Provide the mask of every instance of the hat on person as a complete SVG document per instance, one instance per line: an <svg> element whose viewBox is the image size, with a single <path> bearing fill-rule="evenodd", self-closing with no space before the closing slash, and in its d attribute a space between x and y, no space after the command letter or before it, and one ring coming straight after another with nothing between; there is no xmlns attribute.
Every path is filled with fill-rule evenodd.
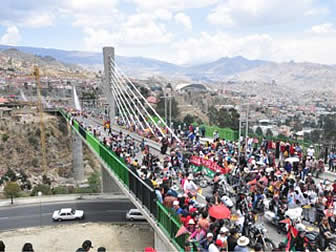
<svg viewBox="0 0 336 252"><path fill-rule="evenodd" d="M212 237L213 237L213 234L212 233L208 233L207 236L207 238Z"/></svg>
<svg viewBox="0 0 336 252"><path fill-rule="evenodd" d="M249 243L249 239L247 237L243 236L242 236L238 239L237 243L239 246L244 247L248 245Z"/></svg>
<svg viewBox="0 0 336 252"><path fill-rule="evenodd" d="M223 244L222 240L218 239L217 239L215 243L218 247L222 247L223 245Z"/></svg>
<svg viewBox="0 0 336 252"><path fill-rule="evenodd" d="M188 179L192 180L193 179L193 175L191 173L188 177Z"/></svg>
<svg viewBox="0 0 336 252"><path fill-rule="evenodd" d="M195 221L192 219L190 219L188 223L188 225L195 225Z"/></svg>
<svg viewBox="0 0 336 252"><path fill-rule="evenodd" d="M229 232L228 227L227 229L224 225L220 230L220 233L224 233Z"/></svg>
<svg viewBox="0 0 336 252"><path fill-rule="evenodd" d="M93 248L92 243L90 240L85 240L82 245L82 248L88 250L88 249Z"/></svg>

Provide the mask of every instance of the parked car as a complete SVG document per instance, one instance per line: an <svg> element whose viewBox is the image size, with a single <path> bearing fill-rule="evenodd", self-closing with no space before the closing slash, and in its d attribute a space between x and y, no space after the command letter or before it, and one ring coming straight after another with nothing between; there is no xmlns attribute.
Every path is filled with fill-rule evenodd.
<svg viewBox="0 0 336 252"><path fill-rule="evenodd" d="M144 216L143 215L140 210L136 209L130 209L126 214L126 219L129 220L133 221L134 220L146 220Z"/></svg>
<svg viewBox="0 0 336 252"><path fill-rule="evenodd" d="M70 208L62 208L64 209L54 211L53 216L52 214L52 219L55 221L72 220L79 220L84 218L84 211L82 210L77 210Z"/></svg>

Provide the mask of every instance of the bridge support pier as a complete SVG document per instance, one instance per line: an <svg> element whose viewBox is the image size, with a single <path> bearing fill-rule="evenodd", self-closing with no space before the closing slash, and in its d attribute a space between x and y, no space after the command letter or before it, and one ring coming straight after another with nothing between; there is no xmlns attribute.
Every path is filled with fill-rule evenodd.
<svg viewBox="0 0 336 252"><path fill-rule="evenodd" d="M159 234L154 230L154 249L155 247L156 251L161 252L171 251L171 246L161 238Z"/></svg>
<svg viewBox="0 0 336 252"><path fill-rule="evenodd" d="M102 179L101 183L102 193L120 193L122 192L118 185L114 182L114 180L110 178L110 174L109 173L104 167L105 166L101 166L101 172L102 176L101 181Z"/></svg>
<svg viewBox="0 0 336 252"><path fill-rule="evenodd" d="M109 105L109 119L112 125L113 123L114 125L115 117L115 102L112 94L111 87L112 82L111 77L111 75L113 70L111 67L111 63L114 67L114 60L115 56L113 47L105 47L103 48L104 66L104 72L105 76L104 80L101 84Z"/></svg>
<svg viewBox="0 0 336 252"><path fill-rule="evenodd" d="M72 136L72 162L72 172L73 176L77 183L77 184L83 182L84 178L83 156L82 143L82 141L79 135L76 134L73 129Z"/></svg>

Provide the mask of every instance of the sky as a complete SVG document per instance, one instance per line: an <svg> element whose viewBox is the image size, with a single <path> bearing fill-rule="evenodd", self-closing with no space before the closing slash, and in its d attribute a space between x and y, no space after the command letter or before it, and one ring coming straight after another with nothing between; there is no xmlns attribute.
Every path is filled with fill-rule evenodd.
<svg viewBox="0 0 336 252"><path fill-rule="evenodd" d="M280 62L290 61L301 62L306 61L324 64L336 64L336 0L41 0L1 0L0 17L0 44L88 51L101 51L103 46L115 46L116 54L126 56L139 56L153 58L179 64L195 64L213 61L221 57L243 56L252 59L270 60Z"/></svg>

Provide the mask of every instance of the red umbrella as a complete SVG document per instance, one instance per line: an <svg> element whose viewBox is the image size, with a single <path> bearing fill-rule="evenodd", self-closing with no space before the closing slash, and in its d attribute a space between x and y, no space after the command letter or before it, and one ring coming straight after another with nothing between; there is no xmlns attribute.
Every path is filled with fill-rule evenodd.
<svg viewBox="0 0 336 252"><path fill-rule="evenodd" d="M144 252L156 252L156 250L154 248L150 247L146 247L144 250Z"/></svg>
<svg viewBox="0 0 336 252"><path fill-rule="evenodd" d="M231 213L230 211L225 205L221 204L219 205L215 205L211 207L210 207L209 211L209 215L217 219L230 219L231 217Z"/></svg>

